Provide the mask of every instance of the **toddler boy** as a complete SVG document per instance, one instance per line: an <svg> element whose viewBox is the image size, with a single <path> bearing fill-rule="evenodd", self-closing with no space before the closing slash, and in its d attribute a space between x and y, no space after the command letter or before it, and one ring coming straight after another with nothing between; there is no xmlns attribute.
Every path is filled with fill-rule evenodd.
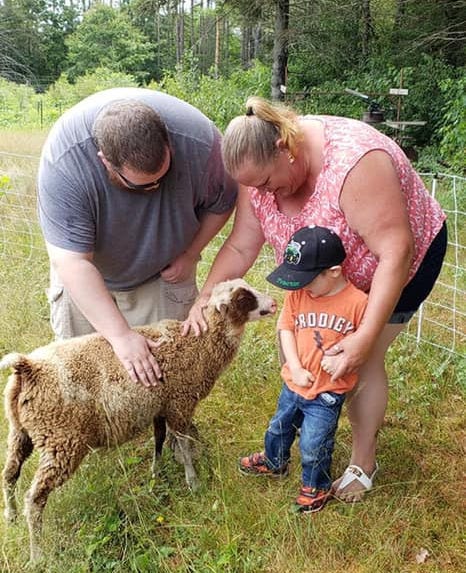
<svg viewBox="0 0 466 573"><path fill-rule="evenodd" d="M331 376L333 370L331 364L335 357L325 357L324 353L357 328L361 321L367 304L367 295L358 289L345 278L341 267L346 255L339 236L329 229L312 225L298 230L289 241L284 254L284 261L266 279L274 285L287 291L282 312L278 322L279 337L285 360L281 373L284 383L275 413L265 434L265 450L239 459L239 467L242 473L252 475L287 476L290 457L290 450L299 427L300 431L299 443L302 468L302 486L296 500L297 508L304 512L316 512L323 508L330 495L331 479L330 472L336 428L346 393L354 387L357 381L357 374L350 374L332 383Z"/></svg>

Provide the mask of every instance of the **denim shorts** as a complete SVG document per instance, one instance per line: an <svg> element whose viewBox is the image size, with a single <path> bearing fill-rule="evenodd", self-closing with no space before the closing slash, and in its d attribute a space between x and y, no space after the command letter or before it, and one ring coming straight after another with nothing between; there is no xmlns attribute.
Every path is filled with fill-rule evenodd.
<svg viewBox="0 0 466 573"><path fill-rule="evenodd" d="M403 290L393 313L388 322L391 324L402 324L409 321L422 303L430 293L440 273L445 255L447 246L447 227L445 221L442 227L430 246L419 268L414 276Z"/></svg>

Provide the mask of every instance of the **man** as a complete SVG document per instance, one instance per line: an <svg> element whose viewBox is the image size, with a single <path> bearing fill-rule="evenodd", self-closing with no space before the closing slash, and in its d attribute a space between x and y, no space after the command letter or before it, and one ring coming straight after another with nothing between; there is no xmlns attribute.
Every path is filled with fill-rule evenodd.
<svg viewBox="0 0 466 573"><path fill-rule="evenodd" d="M130 328L165 318L185 319L197 293L195 274L201 251L225 224L235 204L237 188L224 170L220 150L220 133L211 121L195 108L167 94L141 88L115 88L91 95L66 112L53 127L43 148L38 175L39 220L45 239L51 265L49 297L52 327L57 338L66 338L97 331L106 338L133 380L148 386L155 384L162 374L150 350L155 344Z"/></svg>

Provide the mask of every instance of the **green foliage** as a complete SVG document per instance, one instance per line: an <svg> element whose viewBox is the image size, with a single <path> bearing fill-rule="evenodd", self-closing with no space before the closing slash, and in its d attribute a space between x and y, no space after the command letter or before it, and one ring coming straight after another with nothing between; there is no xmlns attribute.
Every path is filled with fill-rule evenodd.
<svg viewBox="0 0 466 573"><path fill-rule="evenodd" d="M101 90L114 87L137 86L137 81L133 76L120 72L112 71L106 68L98 68L77 78L74 83L70 83L65 74L62 74L58 80L48 88L44 94L37 94L32 87L18 84L0 78L0 127L6 129L22 127L23 128L48 127L57 120L62 113L89 95Z"/></svg>
<svg viewBox="0 0 466 573"><path fill-rule="evenodd" d="M5 195L7 191L11 189L11 179L8 175L4 174L0 174L0 199Z"/></svg>
<svg viewBox="0 0 466 573"><path fill-rule="evenodd" d="M66 55L65 38L73 30L78 18L78 10L65 0L6 0L0 4L0 52L2 56L0 62L0 74L9 79L17 81L28 82L38 89L43 89L57 78L66 65Z"/></svg>
<svg viewBox="0 0 466 573"><path fill-rule="evenodd" d="M91 71L87 72L80 76L71 84L64 73L47 91L44 101L62 112L74 105L89 95L108 88L117 87L133 87L137 86L136 79L132 76L123 72L113 71L111 69L103 67L99 67Z"/></svg>
<svg viewBox="0 0 466 573"><path fill-rule="evenodd" d="M466 160L465 156L466 142L466 78L464 75L457 80L447 79L441 83L441 87L445 100L441 122L441 126L439 130L440 142L440 150L443 160L451 167L453 171L459 174L466 174Z"/></svg>
<svg viewBox="0 0 466 573"><path fill-rule="evenodd" d="M455 69L441 60L424 54L420 57L418 62L415 66L405 67L398 71L398 79L402 71L403 87L409 88L409 95L403 98L402 119L407 120L421 120L426 121L426 125L412 132L417 145L422 146L429 144L437 144L439 140L438 130L442 122L442 117L445 105L445 95L441 87L443 82L449 78L455 78L461 71ZM395 75L392 87L398 87L399 82Z"/></svg>
<svg viewBox="0 0 466 573"><path fill-rule="evenodd" d="M415 145L422 147L431 144L438 144L441 136L440 127L445 120L444 115L450 107L446 102L447 94L451 92L451 86L458 84L454 77L461 76L461 70L456 70L437 59L424 55L416 67L406 67L399 69L391 65L373 64L365 70L350 70L340 79L326 81L313 88L308 89L304 98L297 101L297 107L306 113L321 113L351 117L359 119L368 106L367 102L344 92L344 88L351 88L368 95L384 109L386 119L396 120L397 116L397 106L400 101L400 120L416 120L427 121L424 127L413 127L408 133L408 137L413 137ZM397 96L389 96L389 88L398 88L400 85L410 91L408 95L399 100ZM380 125L378 129L383 129L389 136L397 136L391 128ZM455 96L460 98L461 84Z"/></svg>
<svg viewBox="0 0 466 573"><path fill-rule="evenodd" d="M0 127L21 126L49 126L66 109L90 93L113 86L146 84L173 94L197 106L222 129L234 115L243 112L243 103L249 95L256 94L269 97L275 5L254 0L226 0L214 4L194 3L194 11L165 0L130 0L115 7L99 2L92 4L77 27L77 11L62 0L4 0L0 7L0 49L2 56L0 75L26 78L37 87L50 83L50 88L38 99L27 87L20 90L0 83ZM324 113L360 118L368 103L344 93L346 86L368 94L380 103L389 119L395 119L401 101L401 120L423 120L427 125L408 129L403 134L403 143L420 149L423 166L442 164L463 172L462 153L464 122L461 118L461 93L464 53L454 36L461 16L457 3L429 0L422 3L374 0L369 3L350 0L343 5L335 0L317 0L310 2L291 0L290 5L290 37L287 88L288 101L303 113ZM400 87L400 83L410 94L400 100L388 94L390 87ZM380 124L379 128L395 138L400 134ZM35 79L31 76L46 66L48 71ZM18 66L11 68L15 53ZM215 53L219 58L214 70Z"/></svg>
<svg viewBox="0 0 466 573"><path fill-rule="evenodd" d="M153 56L153 48L149 43L143 33L133 26L126 14L109 6L98 3L85 13L82 23L77 27L75 32L68 37L67 42L69 50L69 67L67 71L68 78L73 82L78 77L99 67L105 67L115 72L132 74L141 83L148 75L147 67Z"/></svg>
<svg viewBox="0 0 466 573"><path fill-rule="evenodd" d="M37 97L34 89L30 86L22 84L18 84L6 80L0 77L0 127L4 128L14 125L24 125L28 123L31 108L35 106L37 101Z"/></svg>
<svg viewBox="0 0 466 573"><path fill-rule="evenodd" d="M291 24L294 32L292 43L293 48L290 52L288 71L289 84L288 88L290 92L301 91L307 88L315 87L325 82L339 79L349 70L359 67L359 63L361 58L357 3L351 0L343 3L339 2L318 0L310 3L308 7L301 10L296 10Z"/></svg>
<svg viewBox="0 0 466 573"><path fill-rule="evenodd" d="M253 94L267 97L270 89L270 68L257 61L247 71L235 72L228 79L217 80L207 75L198 74L192 66L185 68L178 67L174 73L168 73L159 84L150 84L149 87L157 88L189 102L205 113L222 131L233 117L244 112L244 105L248 96Z"/></svg>

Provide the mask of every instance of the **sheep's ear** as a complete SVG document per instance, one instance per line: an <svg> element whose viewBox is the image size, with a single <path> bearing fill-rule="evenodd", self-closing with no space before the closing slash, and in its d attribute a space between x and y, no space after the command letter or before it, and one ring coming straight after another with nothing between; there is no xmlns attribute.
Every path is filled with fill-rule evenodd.
<svg viewBox="0 0 466 573"><path fill-rule="evenodd" d="M236 307L240 310L246 315L251 311L255 310L258 306L258 303L256 295L248 289L241 287L234 294L233 298Z"/></svg>
<svg viewBox="0 0 466 573"><path fill-rule="evenodd" d="M248 289L241 287L236 290L233 294L231 303L228 308L229 320L236 325L242 325L248 321L249 313L258 307L258 303L256 295Z"/></svg>
<svg viewBox="0 0 466 573"><path fill-rule="evenodd" d="M227 315L228 311L228 304L224 303L221 303L217 305L217 309L221 316L224 317Z"/></svg>

